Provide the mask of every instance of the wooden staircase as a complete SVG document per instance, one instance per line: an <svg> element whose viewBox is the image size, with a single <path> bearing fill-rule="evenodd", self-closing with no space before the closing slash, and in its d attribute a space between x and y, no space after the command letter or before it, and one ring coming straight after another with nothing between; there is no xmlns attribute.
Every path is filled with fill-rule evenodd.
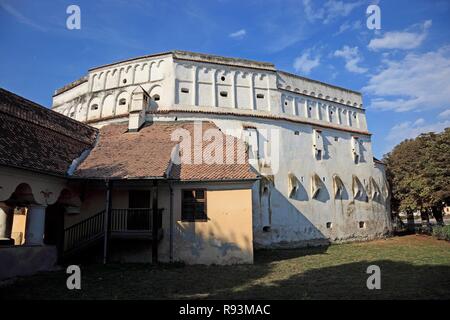
<svg viewBox="0 0 450 320"><path fill-rule="evenodd" d="M158 209L157 220L157 233L154 238L152 220L153 214L153 210L148 208L132 208L128 209L112 209L109 219L108 233L110 238L119 239L152 240L159 241L162 237L162 209ZM96 214L64 229L64 242L62 248L62 256L66 258L72 256L85 249L99 242L104 238L105 232L105 209Z"/></svg>

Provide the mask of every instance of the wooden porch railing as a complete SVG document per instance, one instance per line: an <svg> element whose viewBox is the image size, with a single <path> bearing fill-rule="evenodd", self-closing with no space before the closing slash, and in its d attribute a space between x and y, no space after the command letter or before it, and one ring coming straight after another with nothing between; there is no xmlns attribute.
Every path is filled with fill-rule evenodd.
<svg viewBox="0 0 450 320"><path fill-rule="evenodd" d="M152 228L153 210L149 208L130 208L126 209L111 209L110 226L111 237L136 238L159 239L160 233L162 226L162 209L159 208L157 218L158 234L153 237L152 232ZM88 244L104 236L104 228L105 210L96 214L65 229L64 232L64 252L68 252Z"/></svg>

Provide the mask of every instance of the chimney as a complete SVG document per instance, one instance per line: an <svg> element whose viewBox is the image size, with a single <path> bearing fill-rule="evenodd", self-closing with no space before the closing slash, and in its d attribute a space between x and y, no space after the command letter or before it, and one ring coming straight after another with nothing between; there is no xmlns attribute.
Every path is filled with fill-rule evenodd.
<svg viewBox="0 0 450 320"><path fill-rule="evenodd" d="M150 98L146 91L139 85L132 93L130 110L129 115L129 119L128 132L137 132L145 122L146 114L146 110L149 103Z"/></svg>

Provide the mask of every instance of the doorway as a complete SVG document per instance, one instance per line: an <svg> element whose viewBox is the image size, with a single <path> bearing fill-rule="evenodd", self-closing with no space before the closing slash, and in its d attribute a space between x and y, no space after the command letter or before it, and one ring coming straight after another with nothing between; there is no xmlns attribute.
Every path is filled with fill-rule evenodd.
<svg viewBox="0 0 450 320"><path fill-rule="evenodd" d="M128 212L127 219L128 230L150 230L150 221L151 217L150 210L150 205L151 195L150 190L129 190L129 208Z"/></svg>

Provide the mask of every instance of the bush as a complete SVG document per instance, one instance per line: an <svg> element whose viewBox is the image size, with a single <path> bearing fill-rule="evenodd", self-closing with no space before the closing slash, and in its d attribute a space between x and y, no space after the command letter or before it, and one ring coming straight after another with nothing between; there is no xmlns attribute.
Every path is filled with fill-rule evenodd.
<svg viewBox="0 0 450 320"><path fill-rule="evenodd" d="M437 239L450 241L450 225L445 225L447 226L434 226L432 231L432 235L437 238Z"/></svg>

